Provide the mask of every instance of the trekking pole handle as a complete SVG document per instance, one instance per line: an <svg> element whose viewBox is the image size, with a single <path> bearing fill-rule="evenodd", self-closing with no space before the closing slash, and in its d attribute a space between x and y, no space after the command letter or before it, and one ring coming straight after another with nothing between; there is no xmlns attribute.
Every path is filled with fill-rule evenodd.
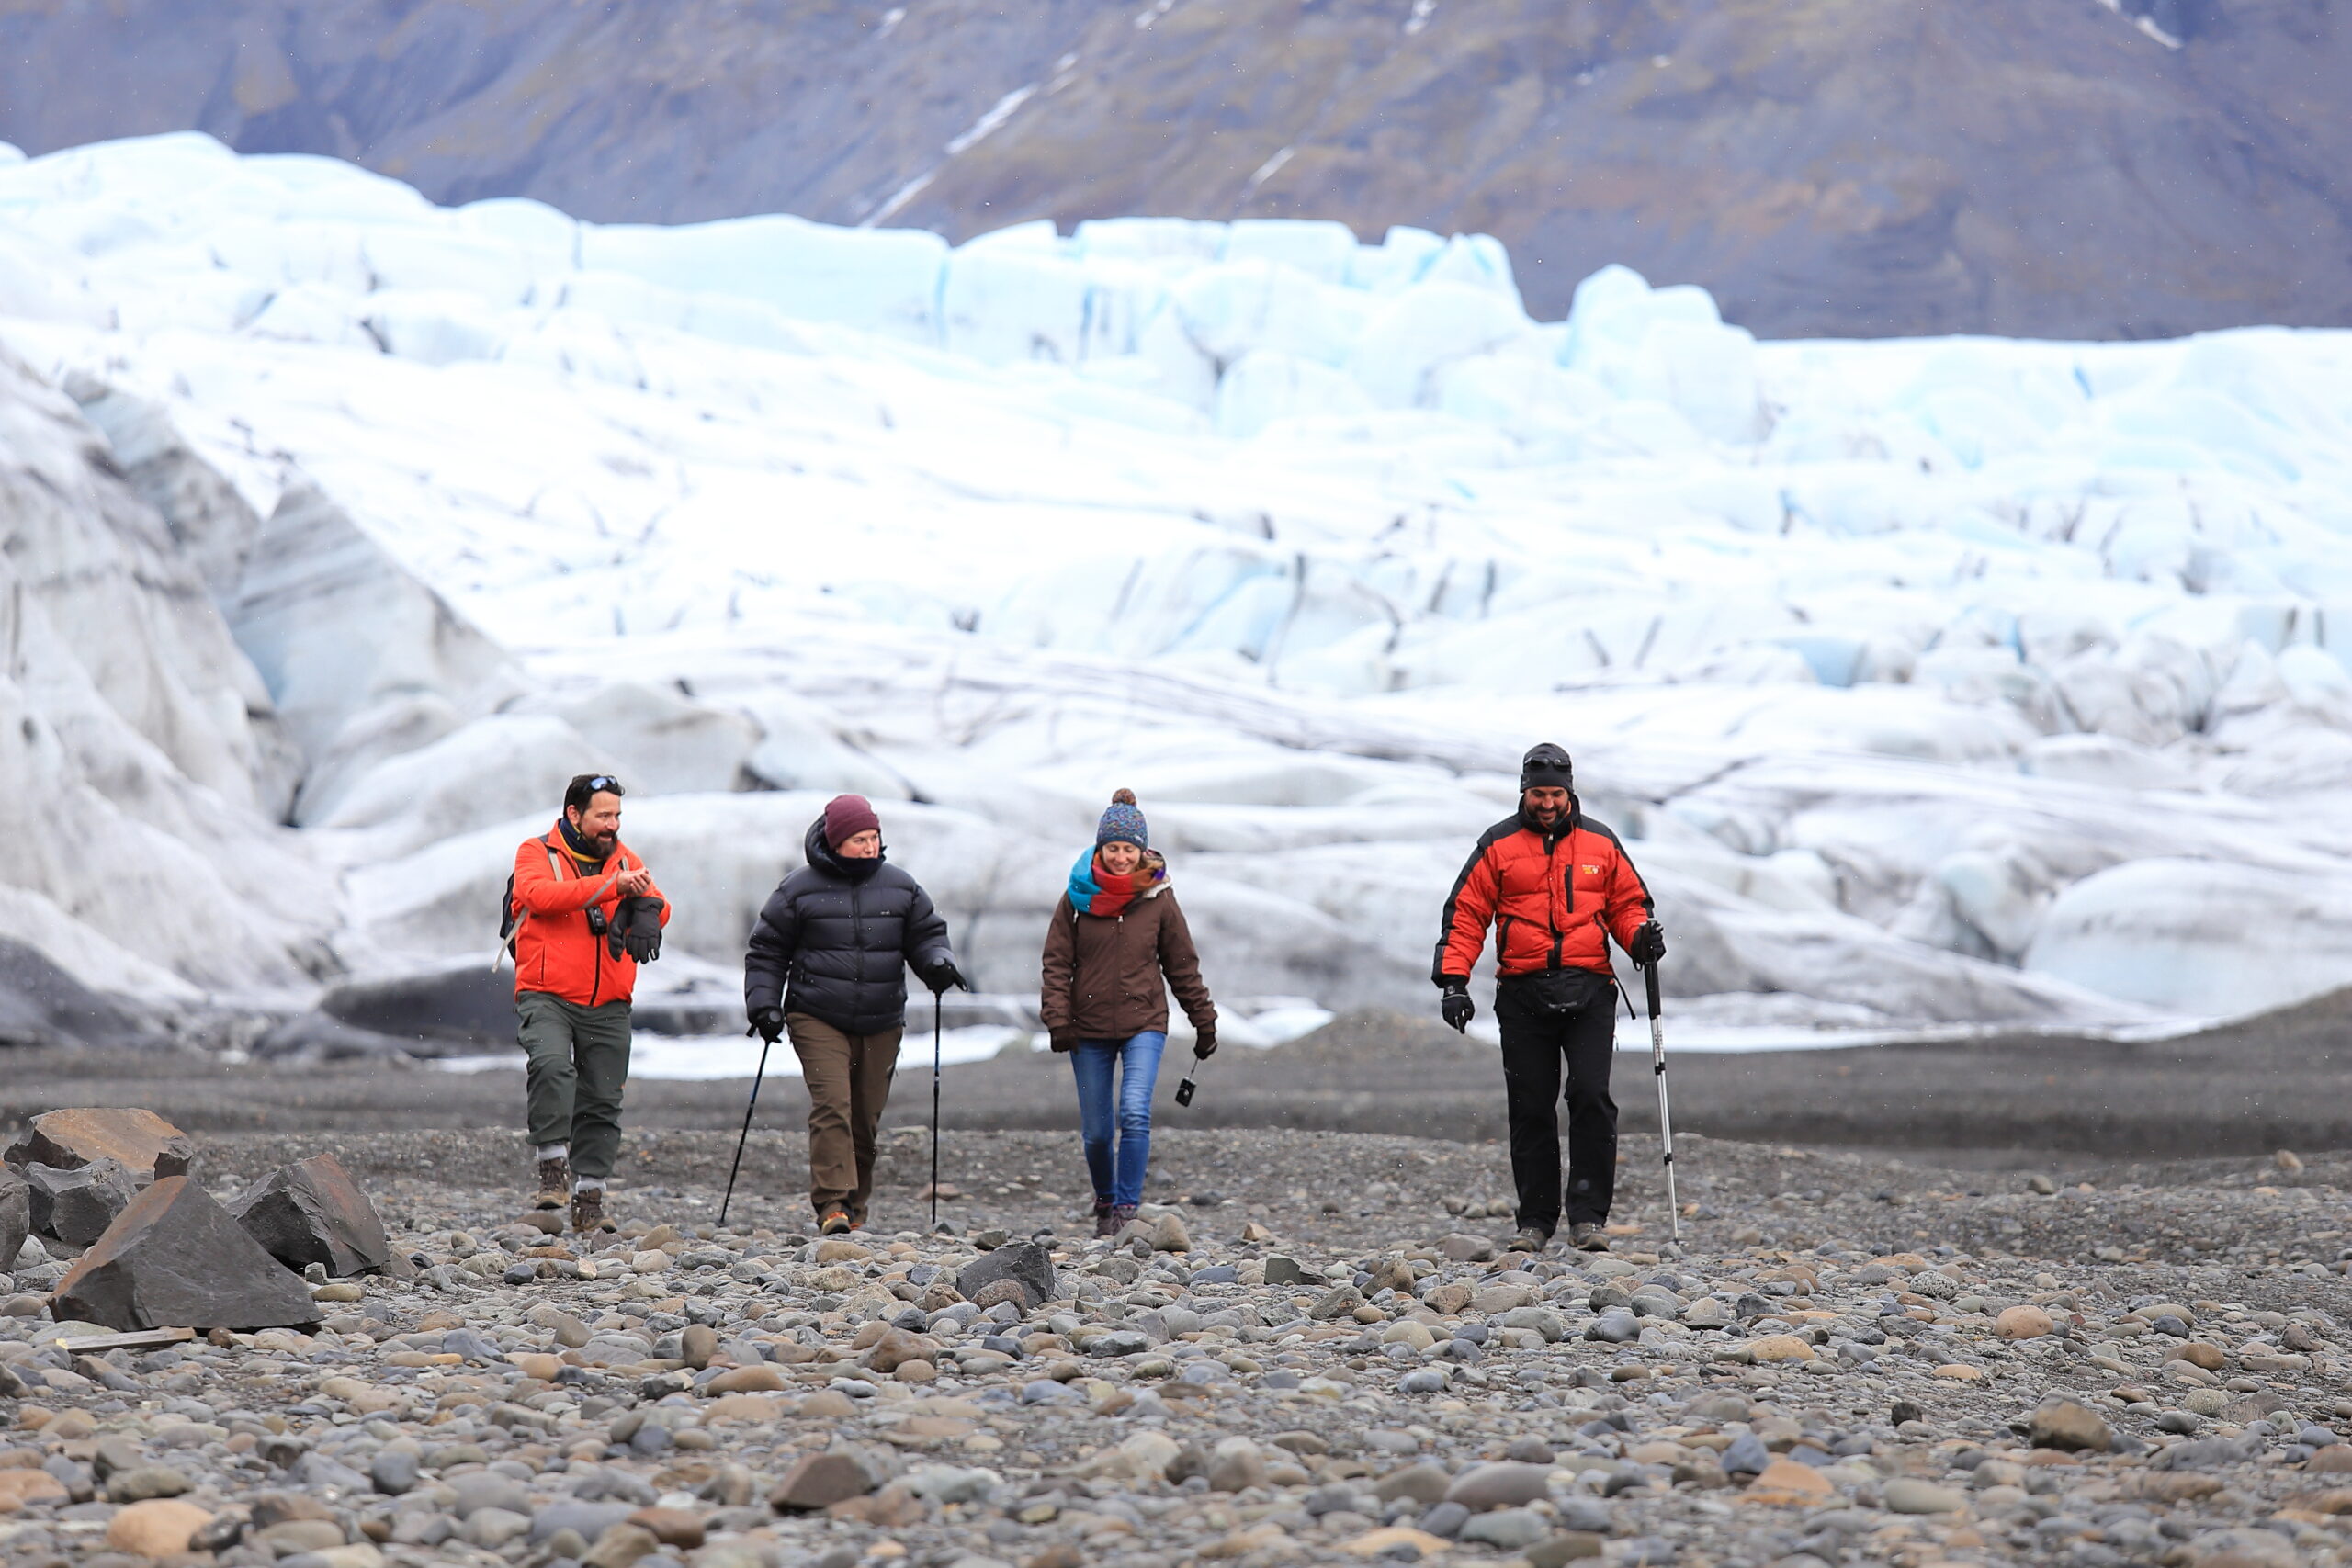
<svg viewBox="0 0 2352 1568"><path fill-rule="evenodd" d="M1655 1021L1658 1016L1660 1011L1661 994L1657 966L1653 964L1642 965L1649 1017Z"/></svg>

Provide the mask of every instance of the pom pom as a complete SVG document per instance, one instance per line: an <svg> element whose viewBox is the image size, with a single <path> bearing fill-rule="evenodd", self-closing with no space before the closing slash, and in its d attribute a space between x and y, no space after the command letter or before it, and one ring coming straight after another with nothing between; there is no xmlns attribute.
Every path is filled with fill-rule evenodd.
<svg viewBox="0 0 2352 1568"><path fill-rule="evenodd" d="M1111 801L1114 805L1137 806L1137 798L1131 789L1120 788L1114 792Z"/></svg>

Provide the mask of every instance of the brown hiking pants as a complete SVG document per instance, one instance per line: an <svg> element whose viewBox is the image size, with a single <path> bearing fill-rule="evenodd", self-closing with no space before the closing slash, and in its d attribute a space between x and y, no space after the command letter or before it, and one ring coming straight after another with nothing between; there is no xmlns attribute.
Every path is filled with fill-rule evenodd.
<svg viewBox="0 0 2352 1568"><path fill-rule="evenodd" d="M831 1207L845 1208L854 1221L864 1222L873 1184L877 1129L895 1071L903 1028L860 1035L849 1034L804 1012L787 1014L789 1039L802 1065L804 1085L809 1100L808 1122L811 1203L820 1218Z"/></svg>

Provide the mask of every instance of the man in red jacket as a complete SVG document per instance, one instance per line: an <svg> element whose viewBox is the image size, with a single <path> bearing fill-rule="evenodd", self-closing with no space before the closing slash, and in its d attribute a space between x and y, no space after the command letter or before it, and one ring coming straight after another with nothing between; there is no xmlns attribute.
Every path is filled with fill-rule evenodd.
<svg viewBox="0 0 2352 1568"><path fill-rule="evenodd" d="M1617 996L1607 943L1612 935L1637 964L1655 964L1666 951L1646 886L1611 829L1584 816L1572 789L1572 764L1565 750L1545 742L1522 759L1521 810L1483 834L1446 903L1433 970L1445 1022L1462 1032L1476 1014L1467 987L1491 923L1497 932L1496 1016L1500 1028L1511 1158L1518 1200L1513 1251L1541 1252L1562 1218L1560 1141L1556 1108L1566 1065L1570 1146L1568 1217L1572 1243L1583 1250L1608 1250L1604 1227L1613 1195L1617 1110L1608 1089Z"/></svg>
<svg viewBox="0 0 2352 1568"><path fill-rule="evenodd" d="M638 964L656 960L670 911L649 870L617 838L624 788L609 774L581 775L571 781L560 818L545 837L526 840L516 849L511 899L517 980L518 1040L527 1055L526 1093L529 1135L537 1154L537 1209L570 1208L575 1232L612 1229L603 1209L604 1190L619 1147L622 1101L631 1047L630 1005Z"/></svg>

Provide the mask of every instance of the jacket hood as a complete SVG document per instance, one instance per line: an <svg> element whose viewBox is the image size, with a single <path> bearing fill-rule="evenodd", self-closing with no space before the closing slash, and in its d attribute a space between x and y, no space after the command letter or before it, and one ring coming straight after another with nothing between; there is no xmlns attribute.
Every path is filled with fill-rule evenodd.
<svg viewBox="0 0 2352 1568"><path fill-rule="evenodd" d="M838 855L827 841L825 818L820 814L808 829L804 838L804 852L808 865L820 873L846 882L862 882L871 877L885 862L888 847L870 861Z"/></svg>

